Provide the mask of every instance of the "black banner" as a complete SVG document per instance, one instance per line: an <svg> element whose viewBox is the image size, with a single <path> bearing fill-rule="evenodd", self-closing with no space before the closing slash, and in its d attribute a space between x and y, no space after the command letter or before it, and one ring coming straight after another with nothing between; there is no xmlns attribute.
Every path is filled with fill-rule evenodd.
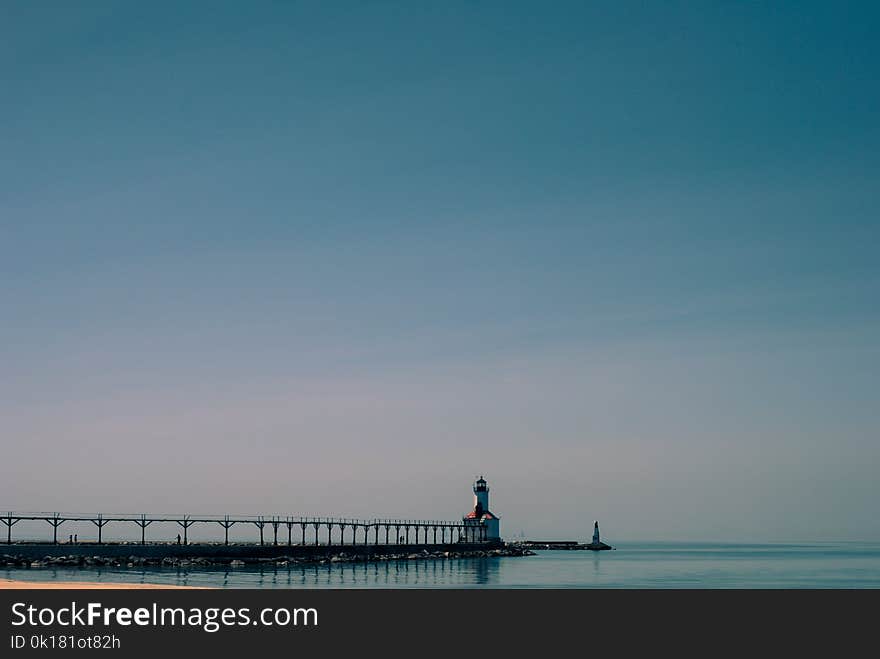
<svg viewBox="0 0 880 659"><path fill-rule="evenodd" d="M690 650L710 656L722 651L755 652L858 648L860 640L869 641L880 597L877 591L703 591L481 590L83 590L0 590L4 636L0 656L14 657L36 651L77 652L105 649L120 657L154 656L158 653L215 653L219 656L264 650L319 653L334 657L349 653L372 656L461 656L505 653L513 656L636 652L666 653Z"/></svg>

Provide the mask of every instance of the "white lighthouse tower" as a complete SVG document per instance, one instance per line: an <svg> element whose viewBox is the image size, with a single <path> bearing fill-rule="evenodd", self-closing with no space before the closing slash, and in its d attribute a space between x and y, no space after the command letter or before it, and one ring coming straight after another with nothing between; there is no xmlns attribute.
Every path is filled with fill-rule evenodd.
<svg viewBox="0 0 880 659"><path fill-rule="evenodd" d="M474 501L474 508L463 519L465 527L464 540L468 542L492 541L496 542L500 540L500 519L489 510L489 488L485 479L481 476L473 483Z"/></svg>

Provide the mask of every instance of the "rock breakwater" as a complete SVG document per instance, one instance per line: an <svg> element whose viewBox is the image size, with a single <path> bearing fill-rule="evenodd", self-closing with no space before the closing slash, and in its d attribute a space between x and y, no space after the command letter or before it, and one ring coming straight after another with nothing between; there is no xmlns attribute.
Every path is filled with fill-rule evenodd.
<svg viewBox="0 0 880 659"><path fill-rule="evenodd" d="M217 566L242 567L249 565L274 565L279 566L391 561L424 560L487 559L509 556L525 556L534 555L533 551L520 547L506 546L487 549L431 550L396 552L385 551L373 552L335 550L324 552L312 552L307 555L286 554L279 548L278 556L266 557L251 557L244 555L233 558L225 556L168 556L160 557L131 555L127 556L87 555L60 555L35 557L22 554L0 554L0 567L31 568L72 567L110 567L117 568L162 567L192 568Z"/></svg>

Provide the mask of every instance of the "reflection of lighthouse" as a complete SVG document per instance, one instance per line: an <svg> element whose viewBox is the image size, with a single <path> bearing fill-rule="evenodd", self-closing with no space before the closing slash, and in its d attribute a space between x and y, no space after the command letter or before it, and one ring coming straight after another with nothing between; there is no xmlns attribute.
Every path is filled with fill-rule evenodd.
<svg viewBox="0 0 880 659"><path fill-rule="evenodd" d="M473 485L474 499L474 509L464 517L463 521L465 526L465 542L500 541L500 519L489 511L489 488L484 478L480 476Z"/></svg>

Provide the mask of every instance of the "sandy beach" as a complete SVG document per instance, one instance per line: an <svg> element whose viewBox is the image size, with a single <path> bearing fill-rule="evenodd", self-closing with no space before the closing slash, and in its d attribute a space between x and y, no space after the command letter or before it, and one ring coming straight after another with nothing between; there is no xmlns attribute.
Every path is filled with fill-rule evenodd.
<svg viewBox="0 0 880 659"><path fill-rule="evenodd" d="M0 589L53 589L102 590L133 589L199 589L198 587L180 586L157 584L136 584L114 583L79 582L72 581L68 582L50 581L20 581L4 579L0 579Z"/></svg>

